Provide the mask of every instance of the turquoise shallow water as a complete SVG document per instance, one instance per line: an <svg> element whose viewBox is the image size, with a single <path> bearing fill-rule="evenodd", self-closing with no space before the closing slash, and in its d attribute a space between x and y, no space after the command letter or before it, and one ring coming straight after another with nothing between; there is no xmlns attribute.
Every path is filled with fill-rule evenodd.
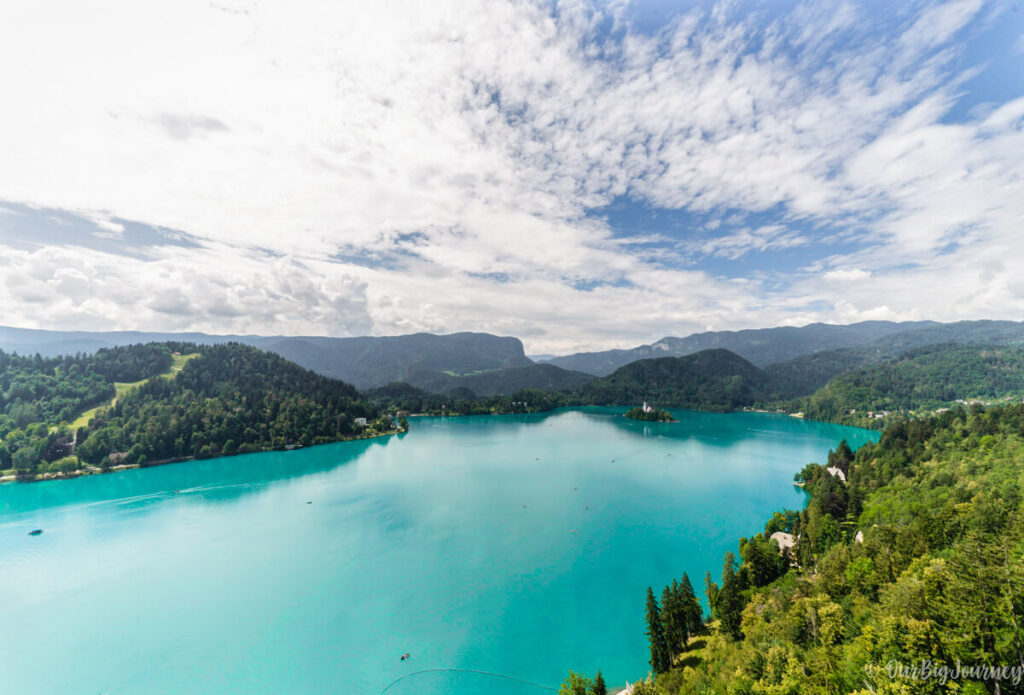
<svg viewBox="0 0 1024 695"><path fill-rule="evenodd" d="M415 419L407 436L172 465L67 481L0 486L0 691L6 694L353 693L374 695L405 673L450 666L504 674L555 687L570 668L591 674L600 667L612 685L647 673L643 593L687 572L701 594L706 569L718 576L724 551L735 550L737 537L757 532L774 509L800 506L803 500L791 477L808 461L820 461L844 435L854 447L876 436L873 432L764 414L706 414L675 410L679 424L639 423L618 416L624 409L582 409L543 415ZM389 695L532 695L549 690L478 673L434 671L411 676L389 688Z"/></svg>

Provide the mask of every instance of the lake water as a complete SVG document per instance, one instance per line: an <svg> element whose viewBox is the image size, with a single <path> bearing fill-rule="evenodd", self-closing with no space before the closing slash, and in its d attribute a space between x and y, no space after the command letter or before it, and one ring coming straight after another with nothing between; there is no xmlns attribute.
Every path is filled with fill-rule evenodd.
<svg viewBox="0 0 1024 695"><path fill-rule="evenodd" d="M687 572L701 595L705 570L719 578L723 552L736 549L737 537L755 534L774 510L804 503L791 478L807 461L821 461L843 436L856 446L876 436L873 432L765 414L707 414L673 410L679 423L638 423L609 408L560 411L544 415L413 419L409 435L180 464L65 481L0 486L0 691L8 695L86 694L343 693L374 695L405 674L432 669L398 681L386 691L391 695L535 695L559 684L570 668L591 675L600 667L611 686L647 673L644 594Z"/></svg>

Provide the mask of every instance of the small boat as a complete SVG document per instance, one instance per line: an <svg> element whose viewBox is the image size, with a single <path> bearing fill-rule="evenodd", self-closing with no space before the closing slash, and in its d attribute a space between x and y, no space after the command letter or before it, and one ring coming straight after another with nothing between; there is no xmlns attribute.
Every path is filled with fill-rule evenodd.
<svg viewBox="0 0 1024 695"><path fill-rule="evenodd" d="M37 536L42 534L44 530L40 529L35 529L29 532L28 531L28 535L33 536Z"/></svg>
<svg viewBox="0 0 1024 695"><path fill-rule="evenodd" d="M401 659L399 660L404 661L410 658L410 654L408 653L406 653L399 658Z"/></svg>

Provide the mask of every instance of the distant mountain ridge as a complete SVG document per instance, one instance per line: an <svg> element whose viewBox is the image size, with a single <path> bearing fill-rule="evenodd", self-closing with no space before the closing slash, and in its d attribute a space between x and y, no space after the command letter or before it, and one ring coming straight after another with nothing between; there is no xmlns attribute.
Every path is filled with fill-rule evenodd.
<svg viewBox="0 0 1024 695"><path fill-rule="evenodd" d="M430 376L442 381L447 377L533 366L533 362L526 357L520 339L511 337L502 337L481 333L459 333L442 336L420 333L411 335L388 337L329 338L298 338L268 339L258 347L273 352L321 374L346 381L362 389L380 386L396 381L407 381L415 386Z"/></svg>
<svg viewBox="0 0 1024 695"><path fill-rule="evenodd" d="M897 323L880 321L871 321L847 325L837 325L817 323L801 327L782 327L698 333L684 338L666 337L654 343L630 349L580 353L549 359L548 363L565 368L603 376L628 363L642 359L661 357L679 357L709 349L724 348L760 367L804 354L865 344L894 333L940 325L930 321Z"/></svg>
<svg viewBox="0 0 1024 695"><path fill-rule="evenodd" d="M141 343L174 341L213 345L237 342L275 353L321 375L343 380L363 389L405 380L411 375L432 371L442 374L459 375L534 365L525 355L522 343L518 338L466 332L444 335L422 333L399 336L342 338L235 335L213 335L202 333L157 333L134 331L95 332L77 331L53 331L0 327L0 350L22 354L40 354L45 357L79 353L92 353L104 347L115 347Z"/></svg>
<svg viewBox="0 0 1024 695"><path fill-rule="evenodd" d="M592 375L568 370L552 365L543 363L472 374L455 376L427 370L412 374L403 382L416 388L433 393L448 393L458 390L471 393L475 397L487 397L512 394L525 389L539 389L547 391L560 391L571 390L595 379Z"/></svg>
<svg viewBox="0 0 1024 695"><path fill-rule="evenodd" d="M876 358L887 358L915 348L944 343L977 344L1011 344L1024 343L1024 322L979 320L944 323L930 321L902 322L871 321L845 325L815 323L800 327L783 327L698 333L684 338L666 337L654 343L630 349L580 353L549 359L546 363L599 376L606 376L626 364L642 359L693 354L707 349L724 348L742 357L760 368L818 352L871 346ZM870 360L872 351L864 352L864 359Z"/></svg>
<svg viewBox="0 0 1024 695"><path fill-rule="evenodd" d="M539 364L527 357L520 339L481 333L458 333L447 335L422 333L399 336L338 338L179 333L56 331L0 327L0 350L47 356L94 352L101 348L152 342L179 341L207 345L237 342L273 352L317 373L351 383L361 389L370 389L401 381L433 393L447 393L456 390L482 397L511 394L522 389L571 391L587 382L589 376L609 376L619 368L638 361L666 357L680 357L723 348L765 371L779 386L777 396L786 398L809 394L839 374L878 363L915 349L943 343L995 345L1024 345L1024 322L980 320L952 323L871 321L847 325L813 324L802 326L698 333L684 338L669 337L634 349L583 353L546 359Z"/></svg>

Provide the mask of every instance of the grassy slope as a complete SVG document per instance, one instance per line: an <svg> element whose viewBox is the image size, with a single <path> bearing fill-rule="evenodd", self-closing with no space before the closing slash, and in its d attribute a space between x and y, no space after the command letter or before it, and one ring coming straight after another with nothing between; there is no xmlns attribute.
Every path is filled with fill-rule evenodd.
<svg viewBox="0 0 1024 695"><path fill-rule="evenodd" d="M115 382L116 395L110 402L83 411L70 425L73 430L87 426L89 422L100 410L114 406L118 399L133 389L145 383L148 379L144 379L136 382ZM168 379L173 379L189 360L198 356L198 352L186 355L172 354L172 365L168 371L157 376Z"/></svg>

